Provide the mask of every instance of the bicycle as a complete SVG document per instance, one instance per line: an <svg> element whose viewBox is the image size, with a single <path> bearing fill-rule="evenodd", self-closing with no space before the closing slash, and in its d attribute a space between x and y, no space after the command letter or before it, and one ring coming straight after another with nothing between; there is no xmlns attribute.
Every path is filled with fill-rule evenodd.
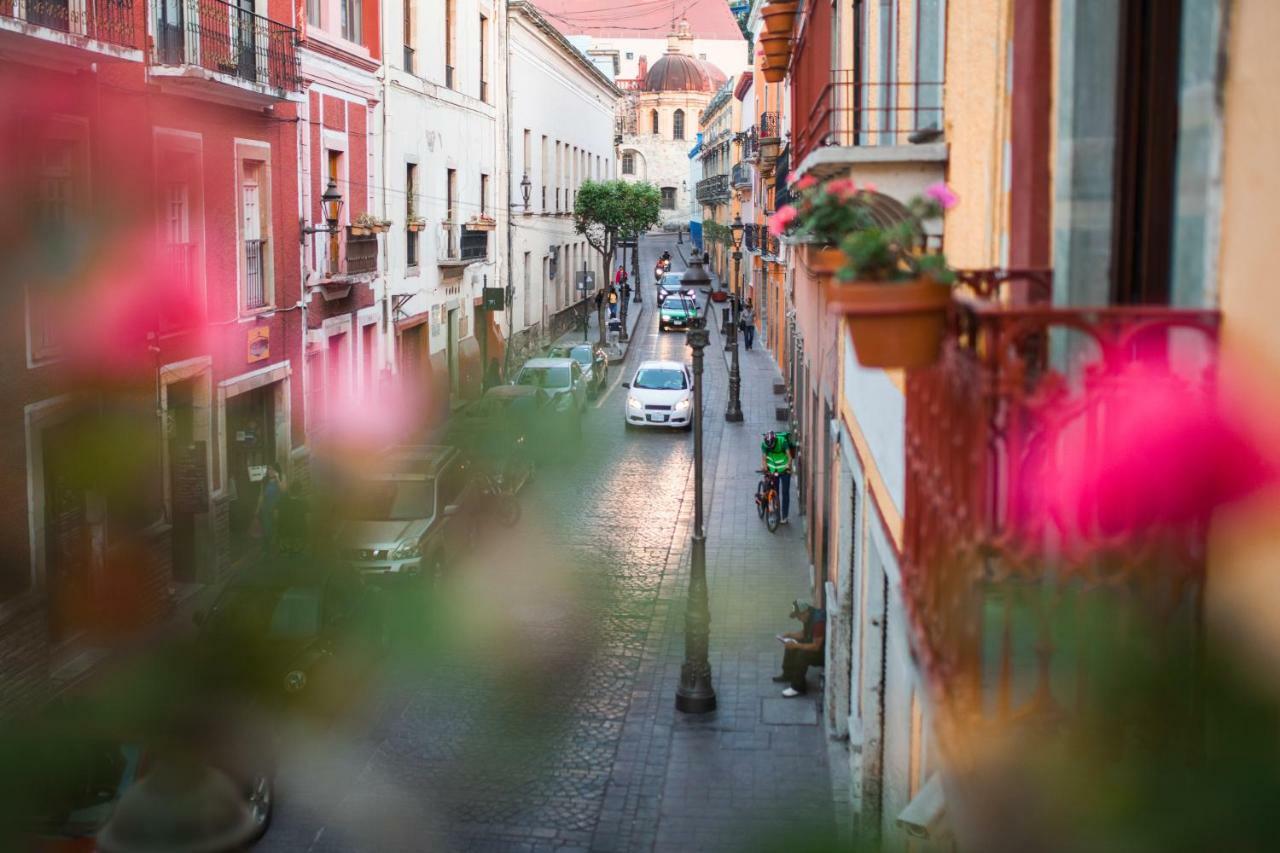
<svg viewBox="0 0 1280 853"><path fill-rule="evenodd" d="M765 522L767 529L772 533L778 529L781 517L780 513L779 478L777 473L764 470L758 472L764 475L757 487L755 498L758 514Z"/></svg>

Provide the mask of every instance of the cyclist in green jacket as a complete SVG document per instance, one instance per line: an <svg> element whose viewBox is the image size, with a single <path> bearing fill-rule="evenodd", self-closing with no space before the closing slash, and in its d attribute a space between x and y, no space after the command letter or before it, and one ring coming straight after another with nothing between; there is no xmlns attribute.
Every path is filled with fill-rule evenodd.
<svg viewBox="0 0 1280 853"><path fill-rule="evenodd" d="M778 486L780 497L780 523L788 524L792 460L794 455L794 448L787 433L777 433L770 431L764 434L761 448L762 456L762 469L778 475Z"/></svg>

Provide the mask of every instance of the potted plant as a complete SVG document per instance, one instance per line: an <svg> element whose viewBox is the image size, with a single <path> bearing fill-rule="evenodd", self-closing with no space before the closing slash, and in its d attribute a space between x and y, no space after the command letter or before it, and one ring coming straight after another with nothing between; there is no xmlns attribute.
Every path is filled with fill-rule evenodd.
<svg viewBox="0 0 1280 853"><path fill-rule="evenodd" d="M467 223L468 228L475 231L493 231L496 227L496 220L492 217L485 214L478 214Z"/></svg>
<svg viewBox="0 0 1280 853"><path fill-rule="evenodd" d="M421 231L425 228L426 222L424 218L419 216L409 216L406 222L406 227L408 231L415 232Z"/></svg>
<svg viewBox="0 0 1280 853"><path fill-rule="evenodd" d="M838 247L842 239L853 230L863 225L866 212L850 203L852 181L831 181L821 184L810 176L805 176L791 184L795 199L794 204L781 206L769 217L768 227L772 235L778 237L786 236L789 242L800 247L804 264L808 271L821 281L829 279L845 264L845 257Z"/></svg>
<svg viewBox="0 0 1280 853"><path fill-rule="evenodd" d="M798 7L796 0L775 0L766 5L761 11L766 31L769 35L789 35L793 27Z"/></svg>
<svg viewBox="0 0 1280 853"><path fill-rule="evenodd" d="M776 64L785 64L786 59L790 52L790 34L766 34L761 37L762 47L767 58Z"/></svg>
<svg viewBox="0 0 1280 853"><path fill-rule="evenodd" d="M368 236L385 231L390 227L390 222L373 216L366 211L357 216L349 226L349 233L353 236Z"/></svg>
<svg viewBox="0 0 1280 853"><path fill-rule="evenodd" d="M907 206L908 216L890 224L872 216L871 207L858 199L868 191L851 194L850 207L861 212L859 226L850 230L839 244L846 262L824 288L828 310L845 315L859 363L869 367L902 368L925 366L937 359L945 329L946 313L955 276L942 252L930 250L925 244L923 222L940 216L957 202L955 194L940 182L928 188L924 196L912 199Z"/></svg>

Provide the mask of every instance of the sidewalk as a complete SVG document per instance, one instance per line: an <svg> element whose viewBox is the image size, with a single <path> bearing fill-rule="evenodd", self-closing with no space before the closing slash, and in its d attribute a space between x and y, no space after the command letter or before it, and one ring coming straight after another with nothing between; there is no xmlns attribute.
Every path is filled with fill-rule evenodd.
<svg viewBox="0 0 1280 853"><path fill-rule="evenodd" d="M808 695L786 700L772 677L780 672L781 648L773 635L799 626L788 618L791 600L809 597L808 563L794 491L791 510L792 523L771 534L757 516L754 501L761 433L775 426L773 383L782 379L770 354L763 346L740 354L744 424L729 424L722 419L727 399L727 369L715 353L724 353L718 319L710 324L714 351L706 353L705 420L707 574L711 615L710 660L719 709L702 717L677 714L673 701L684 653L684 607L689 575L688 538L692 523L691 501L685 503L676 544L682 551L665 574L641 673L638 677L593 849L724 850L779 848L806 840L834 844L848 804L847 789L832 782L821 716L820 670L810 670Z"/></svg>

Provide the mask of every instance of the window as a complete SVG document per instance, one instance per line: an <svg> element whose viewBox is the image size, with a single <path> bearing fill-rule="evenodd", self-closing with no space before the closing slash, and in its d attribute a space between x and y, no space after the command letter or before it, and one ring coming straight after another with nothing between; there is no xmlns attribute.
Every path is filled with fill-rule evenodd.
<svg viewBox="0 0 1280 853"><path fill-rule="evenodd" d="M418 266L419 231L411 230L408 224L416 215L417 173L417 164L406 164L405 200L406 220L406 266L413 267Z"/></svg>
<svg viewBox="0 0 1280 853"><path fill-rule="evenodd" d="M341 12L341 31L343 38L355 43L360 43L362 38L362 20L361 0L339 0Z"/></svg>
<svg viewBox="0 0 1280 853"><path fill-rule="evenodd" d="M455 0L445 0L444 9L445 18L444 22L445 58L445 84L449 89L454 87L454 29L455 11L454 6Z"/></svg>
<svg viewBox="0 0 1280 853"><path fill-rule="evenodd" d="M265 307L269 300L269 289L267 279L267 249L264 229L266 196L263 185L264 162L247 160L242 165L241 207L243 250L243 277L244 307L249 310Z"/></svg>
<svg viewBox="0 0 1280 853"><path fill-rule="evenodd" d="M488 20L486 16L480 14L479 19L479 76L480 80L479 89L479 99L488 102L487 46L488 38Z"/></svg>
<svg viewBox="0 0 1280 853"><path fill-rule="evenodd" d="M322 0L307 0L306 8L307 12L307 20L309 24L317 28L321 26L321 12Z"/></svg>
<svg viewBox="0 0 1280 853"><path fill-rule="evenodd" d="M683 110L677 109L673 115L673 123L672 138L676 140L680 140L684 139L684 123L685 115Z"/></svg>
<svg viewBox="0 0 1280 853"><path fill-rule="evenodd" d="M489 184L489 175L481 173L480 178L480 213L482 216L487 215L487 200Z"/></svg>
<svg viewBox="0 0 1280 853"><path fill-rule="evenodd" d="M523 258L523 283L522 300L523 316L524 320L523 325L527 327L533 323L532 314L531 282L532 252L525 252Z"/></svg>
<svg viewBox="0 0 1280 853"><path fill-rule="evenodd" d="M448 226L446 230L447 237L446 244L447 258L457 258L456 216L455 204L457 189L457 179L456 170L447 168L446 185L446 213Z"/></svg>
<svg viewBox="0 0 1280 853"><path fill-rule="evenodd" d="M622 155L622 164L621 169L623 175L635 175L635 159L633 153L628 152Z"/></svg>
<svg viewBox="0 0 1280 853"><path fill-rule="evenodd" d="M661 190L661 209L674 210L676 207L676 188L672 187L663 187Z"/></svg>
<svg viewBox="0 0 1280 853"><path fill-rule="evenodd" d="M547 186L546 182L550 167L549 160L549 141L547 135L541 136L541 160L540 183L541 210L543 213L547 212Z"/></svg>
<svg viewBox="0 0 1280 853"><path fill-rule="evenodd" d="M522 178L528 178L531 182L533 170L531 160L532 151L531 146L532 137L531 130L526 128L523 133L523 145L522 149L523 157L523 169ZM525 207L526 214L530 205L526 202ZM522 195L520 200L524 201ZM522 190L516 190L522 193Z"/></svg>
<svg viewBox="0 0 1280 853"><path fill-rule="evenodd" d="M562 174L562 145L558 140L555 144L555 212L559 213L560 209Z"/></svg>
<svg viewBox="0 0 1280 853"><path fill-rule="evenodd" d="M415 8L415 0L404 0L403 11L403 18L404 70L415 74L415 52L414 47L415 43L413 23L416 16L414 12ZM316 2L316 0L309 0L309 2Z"/></svg>
<svg viewBox="0 0 1280 853"><path fill-rule="evenodd" d="M626 59L630 60L635 58L634 57L634 53L630 51L628 51L625 55Z"/></svg>
<svg viewBox="0 0 1280 853"><path fill-rule="evenodd" d="M651 110L650 119L651 117L651 132L654 136L659 134L659 116L657 110Z"/></svg>

